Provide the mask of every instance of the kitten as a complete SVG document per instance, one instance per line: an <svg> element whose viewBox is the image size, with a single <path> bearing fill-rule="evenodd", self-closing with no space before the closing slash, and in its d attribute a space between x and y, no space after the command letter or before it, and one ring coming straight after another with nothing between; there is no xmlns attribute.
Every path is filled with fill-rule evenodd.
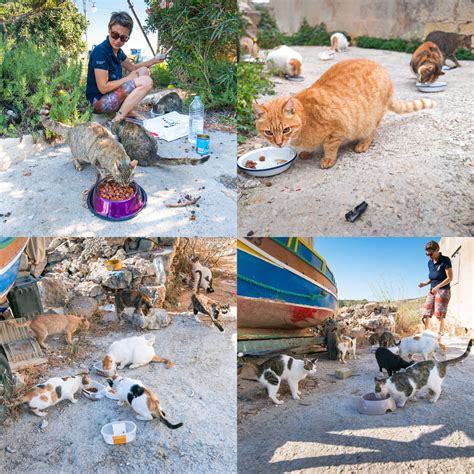
<svg viewBox="0 0 474 474"><path fill-rule="evenodd" d="M444 64L448 58L455 63L455 67L462 67L455 56L455 50L462 48L472 52L472 35L464 35L455 33L439 31L433 31L426 37L425 41L429 41L436 44L443 54L444 56Z"/></svg>
<svg viewBox="0 0 474 474"><path fill-rule="evenodd" d="M132 160L137 161L138 165L144 167L166 165L180 165L189 164L193 165L202 164L209 160L210 154L199 158L186 157L180 158L171 158L163 157L158 154L158 147L157 142L153 136L143 127L138 124L125 120L117 122L113 123L111 131L117 136L118 140L123 146L127 154Z"/></svg>
<svg viewBox="0 0 474 474"><path fill-rule="evenodd" d="M260 365L250 363L256 372L258 381L267 389L268 395L273 402L278 405L285 403L277 398L278 391L282 380L287 380L293 399L299 400L301 393L298 388L298 383L308 375L316 372L316 365L317 359L309 359L299 360L287 355L279 355L269 359Z"/></svg>
<svg viewBox="0 0 474 474"><path fill-rule="evenodd" d="M267 56L265 61L266 63L266 69L278 74L287 75L293 77L297 77L301 75L302 71L302 64L303 62L301 54L292 49L287 46L281 46L270 51Z"/></svg>
<svg viewBox="0 0 474 474"><path fill-rule="evenodd" d="M115 294L115 303L117 318L121 321L121 316L125 308L132 307L138 312L139 312L144 316L148 316L151 312L153 305L150 297L144 293L138 290L119 290L113 294Z"/></svg>
<svg viewBox="0 0 474 474"><path fill-rule="evenodd" d="M87 318L82 316L54 314L45 314L43 315L38 315L29 320L23 322L19 322L15 320L8 320L8 324L18 327L25 327L29 326L40 346L44 349L48 349L48 346L44 342L49 335L59 335L64 334L66 343L70 345L72 342L72 335L80 329L89 330L90 324Z"/></svg>
<svg viewBox="0 0 474 474"><path fill-rule="evenodd" d="M399 354L401 357L406 356L410 356L418 353L422 354L424 360L427 360L429 355L433 355L433 358L436 360L435 353L444 354L446 350L446 347L434 338L429 336L410 336L412 337L407 337L402 340L399 345Z"/></svg>
<svg viewBox="0 0 474 474"><path fill-rule="evenodd" d="M116 376L112 377L114 378L108 380L109 385L114 389L119 400L117 405L122 406L127 404L131 406L137 414L136 418L140 420L147 421L153 420L153 418L159 418L169 429L176 429L181 427L184 423L172 424L166 419L166 415L161 409L159 402L156 396L151 390L147 388L138 380Z"/></svg>
<svg viewBox="0 0 474 474"><path fill-rule="evenodd" d="M379 346L383 348L387 348L397 346L401 343L399 341L398 345L394 336L391 332L387 331L385 331L378 337Z"/></svg>
<svg viewBox="0 0 474 474"><path fill-rule="evenodd" d="M431 402L435 403L441 394L442 384L446 376L446 370L448 365L455 364L463 360L469 355L472 344L472 339L471 339L464 354L456 358L440 362L432 361L425 361L419 362L406 369L404 372L397 373L388 378L381 379L375 378L375 393L378 399L384 398L388 394L393 398L399 407L403 407L408 399L413 398L420 390L425 389L429 390L432 394Z"/></svg>
<svg viewBox="0 0 474 474"><path fill-rule="evenodd" d="M417 48L417 50L413 53L410 64L411 69L417 77L418 81L425 84L430 84L435 82L443 74L442 67L445 60L443 54L436 44L429 42L425 42Z"/></svg>
<svg viewBox="0 0 474 474"><path fill-rule="evenodd" d="M321 144L324 149L324 157L319 165L324 169L332 167L336 162L338 149L343 143L356 140L355 151L359 153L367 151L374 137L377 128L387 109L399 113L409 112L434 107L435 103L430 99L400 101L393 99L393 86L387 73L381 65L366 59L352 59L339 62L330 68L310 87L289 98L278 98L264 105L254 104L257 131L273 145L279 147L292 146L302 158L310 156ZM349 82L352 87L346 87Z"/></svg>
<svg viewBox="0 0 474 474"><path fill-rule="evenodd" d="M49 117L49 111L44 109L41 113L41 121L44 127L56 133L65 137L66 142L70 147L74 165L77 171L81 171L84 164L91 164L95 166L98 172L98 179L110 178L118 183L122 185L127 185L133 180L137 164L137 160L131 161L123 146L115 140L113 136L106 128L99 124L94 122L88 122L72 126L67 125L52 121Z"/></svg>
<svg viewBox="0 0 474 474"><path fill-rule="evenodd" d="M102 362L102 369L109 370L123 369L125 366L130 365L129 369L133 369L147 365L151 362L161 362L166 363L166 368L170 369L173 365L170 359L162 358L155 354L154 346L155 336L151 334L145 334L147 335L129 337L113 342Z"/></svg>
<svg viewBox="0 0 474 474"><path fill-rule="evenodd" d="M69 400L75 404L78 400L73 397L81 388L88 386L91 382L88 372L83 372L77 375L65 377L54 377L49 379L45 382L37 385L26 393L26 394L13 405L19 405L23 403L28 403L29 407L34 414L38 416L43 417L47 415L45 409L58 403L63 400Z"/></svg>
<svg viewBox="0 0 474 474"><path fill-rule="evenodd" d="M218 321L218 318L221 313L225 314L229 312L230 308L228 304L220 304L203 295L198 296L194 292L191 297L191 303L188 309L192 308L194 317L197 322L203 322L198 318L198 313L206 314L206 315L210 316L212 323L220 330L218 331L224 332L224 328L222 326Z"/></svg>
<svg viewBox="0 0 474 474"><path fill-rule="evenodd" d="M200 263L198 257L191 257L192 267L191 271L193 280L193 290L198 294L200 288L204 289L207 293L211 293L215 291L212 286L212 274L211 270Z"/></svg>
<svg viewBox="0 0 474 474"><path fill-rule="evenodd" d="M347 39L344 34L337 32L339 33L334 33L330 38L331 50L338 52L344 51L348 49L349 43Z"/></svg>
<svg viewBox="0 0 474 474"><path fill-rule="evenodd" d="M415 361L407 361L401 357L393 353L388 349L382 346L376 350L375 355L379 368L380 372L383 372L384 367L386 369L389 377L394 373L406 368L415 363Z"/></svg>
<svg viewBox="0 0 474 474"><path fill-rule="evenodd" d="M356 357L356 338L352 338L346 335L341 334L339 331L335 330L336 336L337 358L344 364L346 363L345 358L347 354L351 355L355 361Z"/></svg>

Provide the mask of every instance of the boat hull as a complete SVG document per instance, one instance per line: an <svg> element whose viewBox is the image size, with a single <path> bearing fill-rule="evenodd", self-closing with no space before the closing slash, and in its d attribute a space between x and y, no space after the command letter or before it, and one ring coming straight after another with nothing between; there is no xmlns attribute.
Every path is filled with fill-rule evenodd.
<svg viewBox="0 0 474 474"><path fill-rule="evenodd" d="M0 237L0 302L7 295L14 283L19 269L22 253L29 239L20 237L16 238Z"/></svg>

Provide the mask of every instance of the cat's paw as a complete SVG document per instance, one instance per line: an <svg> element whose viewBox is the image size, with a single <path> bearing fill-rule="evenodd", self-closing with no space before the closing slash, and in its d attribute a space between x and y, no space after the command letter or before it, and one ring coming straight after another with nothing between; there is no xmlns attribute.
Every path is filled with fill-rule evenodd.
<svg viewBox="0 0 474 474"><path fill-rule="evenodd" d="M284 403L284 401L280 400L274 400L274 402L276 405L280 405Z"/></svg>
<svg viewBox="0 0 474 474"><path fill-rule="evenodd" d="M355 147L355 152L360 153L366 152L369 149L370 143L364 142L359 142Z"/></svg>
<svg viewBox="0 0 474 474"><path fill-rule="evenodd" d="M74 398L69 399L72 401L70 402L74 404L78 402L78 400Z"/></svg>
<svg viewBox="0 0 474 474"><path fill-rule="evenodd" d="M336 162L336 160L328 159L326 158L321 160L320 165L321 169L328 169L334 166Z"/></svg>
<svg viewBox="0 0 474 474"><path fill-rule="evenodd" d="M299 394L295 394L297 395L293 396L293 399L298 400L300 400L300 398Z"/></svg>

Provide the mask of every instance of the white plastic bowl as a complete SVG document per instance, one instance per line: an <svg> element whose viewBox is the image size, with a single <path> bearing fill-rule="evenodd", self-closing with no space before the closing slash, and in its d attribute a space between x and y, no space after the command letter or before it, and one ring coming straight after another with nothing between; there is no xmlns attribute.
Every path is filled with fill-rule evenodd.
<svg viewBox="0 0 474 474"><path fill-rule="evenodd" d="M110 369L112 370L107 370L103 369L101 361L94 363L93 367L97 373L98 374L104 377L111 377L114 375L115 371L116 370Z"/></svg>
<svg viewBox="0 0 474 474"><path fill-rule="evenodd" d="M393 412L397 409L394 399L388 395L382 399L378 399L373 391L365 394L359 398L358 409L359 413L369 415L383 415L389 412Z"/></svg>
<svg viewBox="0 0 474 474"><path fill-rule="evenodd" d="M416 83L416 87L422 92L432 93L433 92L440 92L445 90L447 86L447 82L438 81L431 84L426 84L418 82Z"/></svg>
<svg viewBox="0 0 474 474"><path fill-rule="evenodd" d="M136 435L136 426L134 422L128 421L117 421L104 425L101 430L101 433L106 443L112 445L121 444L125 444L131 442L135 439ZM114 425L116 429L120 427L120 425L124 425L124 430L114 431Z"/></svg>
<svg viewBox="0 0 474 474"><path fill-rule="evenodd" d="M96 401L101 399L104 398L105 394L106 386L99 383L95 381L91 381L91 384L87 387L82 388L82 392L85 396L91 400ZM94 387L97 391L96 392L92 392L87 389Z"/></svg>
<svg viewBox="0 0 474 474"><path fill-rule="evenodd" d="M283 148L268 146L251 151L246 153L239 158L237 162L238 168L243 171L252 176L259 177L268 177L276 175L286 171L297 157L297 153L292 149L287 147ZM245 163L249 160L256 162L256 168L246 168ZM258 157L265 156L265 161L260 161ZM277 162L277 160L285 160L284 164Z"/></svg>

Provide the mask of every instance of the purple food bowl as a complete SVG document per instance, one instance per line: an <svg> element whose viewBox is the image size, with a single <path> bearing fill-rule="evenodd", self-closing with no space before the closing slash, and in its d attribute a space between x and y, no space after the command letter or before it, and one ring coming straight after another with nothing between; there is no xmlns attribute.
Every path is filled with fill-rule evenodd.
<svg viewBox="0 0 474 474"><path fill-rule="evenodd" d="M147 200L147 195L143 188L135 182L131 182L130 184L134 189L133 195L125 200L117 201L106 199L100 196L98 191L99 187L105 180L101 180L92 187L88 194L87 203L90 211L99 218L110 221L122 221L130 219L134 217L146 206Z"/></svg>
<svg viewBox="0 0 474 474"><path fill-rule="evenodd" d="M391 398L388 394L382 399L378 399L375 393L371 392L372 393L367 393L359 398L358 409L359 413L363 414L372 415L383 415L389 412L394 412L396 409L396 404L393 398Z"/></svg>

